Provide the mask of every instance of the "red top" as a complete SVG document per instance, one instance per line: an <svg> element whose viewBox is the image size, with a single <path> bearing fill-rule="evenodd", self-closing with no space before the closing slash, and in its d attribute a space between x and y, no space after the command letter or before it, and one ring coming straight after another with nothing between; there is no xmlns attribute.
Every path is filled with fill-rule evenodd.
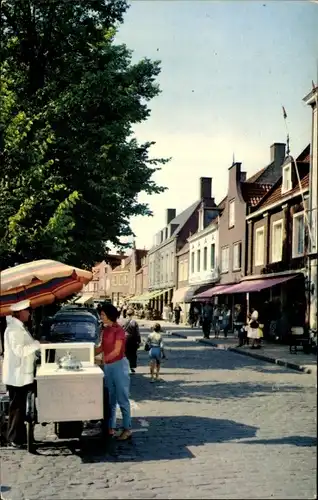
<svg viewBox="0 0 318 500"><path fill-rule="evenodd" d="M103 328L102 343L101 342L102 351L104 354L104 360L105 364L110 364L120 360L125 357L125 333L122 327L119 324L115 323L113 325L109 326Z"/></svg>

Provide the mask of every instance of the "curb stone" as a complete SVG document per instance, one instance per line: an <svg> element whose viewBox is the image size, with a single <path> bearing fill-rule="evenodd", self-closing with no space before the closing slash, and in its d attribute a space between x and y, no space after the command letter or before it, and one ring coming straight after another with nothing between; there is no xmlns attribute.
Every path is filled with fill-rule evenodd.
<svg viewBox="0 0 318 500"><path fill-rule="evenodd" d="M197 342L216 348L219 348L257 359L274 364L292 369L304 373L309 374L313 373L311 369L286 360L277 358L267 355L254 352L250 352L245 350L244 351L234 347L227 347L226 345L218 344L202 339L196 339Z"/></svg>

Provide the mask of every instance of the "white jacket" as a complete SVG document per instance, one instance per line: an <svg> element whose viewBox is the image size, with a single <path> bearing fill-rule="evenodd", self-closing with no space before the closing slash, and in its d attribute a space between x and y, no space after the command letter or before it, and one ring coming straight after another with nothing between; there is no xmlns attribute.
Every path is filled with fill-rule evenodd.
<svg viewBox="0 0 318 500"><path fill-rule="evenodd" d="M35 352L40 349L40 343L34 340L21 321L14 317L7 317L7 327L4 334L4 356L2 370L2 380L3 384L19 387L30 384L34 381L34 370Z"/></svg>

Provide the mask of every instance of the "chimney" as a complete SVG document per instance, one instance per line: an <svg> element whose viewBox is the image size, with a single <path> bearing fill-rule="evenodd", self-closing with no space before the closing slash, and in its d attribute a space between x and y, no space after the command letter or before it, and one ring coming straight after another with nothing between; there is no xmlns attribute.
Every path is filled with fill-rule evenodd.
<svg viewBox="0 0 318 500"><path fill-rule="evenodd" d="M211 199L212 193L212 178L205 177L201 177L200 180L200 199Z"/></svg>
<svg viewBox="0 0 318 500"><path fill-rule="evenodd" d="M247 173L245 172L241 172L240 175L240 182L244 182L246 181Z"/></svg>
<svg viewBox="0 0 318 500"><path fill-rule="evenodd" d="M283 143L275 143L271 145L270 150L270 162L275 164L276 167L280 166L284 163L286 151L286 145Z"/></svg>
<svg viewBox="0 0 318 500"><path fill-rule="evenodd" d="M172 209L170 208L166 210L166 224L168 225L176 216L176 209Z"/></svg>

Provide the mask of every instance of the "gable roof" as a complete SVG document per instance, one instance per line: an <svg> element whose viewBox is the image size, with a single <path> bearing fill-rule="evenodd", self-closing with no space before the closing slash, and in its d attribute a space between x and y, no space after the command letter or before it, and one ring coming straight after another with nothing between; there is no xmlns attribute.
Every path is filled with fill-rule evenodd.
<svg viewBox="0 0 318 500"><path fill-rule="evenodd" d="M282 178L280 180L263 203L260 203L257 208L264 208L274 204L277 202L282 201L283 203L284 198L289 198L300 194L300 189L298 184L291 190L286 193L282 193L282 188L281 190L282 182ZM302 190L309 190L309 173L305 174L301 178L301 184Z"/></svg>
<svg viewBox="0 0 318 500"><path fill-rule="evenodd" d="M259 202L257 205L252 205L256 212L258 209L262 209L276 203L285 198L289 198L300 194L300 190L298 181L294 188L286 193L282 193L282 175L278 180L265 195ZM300 154L296 159L297 166L303 167L299 169L299 173L301 184L302 191L309 189L309 173L310 151L310 145L308 145ZM288 159L286 157L285 163Z"/></svg>
<svg viewBox="0 0 318 500"><path fill-rule="evenodd" d="M171 236L175 236L184 226L192 214L198 207L201 202L201 200L197 201L188 207L182 212L173 219L171 220L170 225L175 225L177 226L173 232Z"/></svg>

